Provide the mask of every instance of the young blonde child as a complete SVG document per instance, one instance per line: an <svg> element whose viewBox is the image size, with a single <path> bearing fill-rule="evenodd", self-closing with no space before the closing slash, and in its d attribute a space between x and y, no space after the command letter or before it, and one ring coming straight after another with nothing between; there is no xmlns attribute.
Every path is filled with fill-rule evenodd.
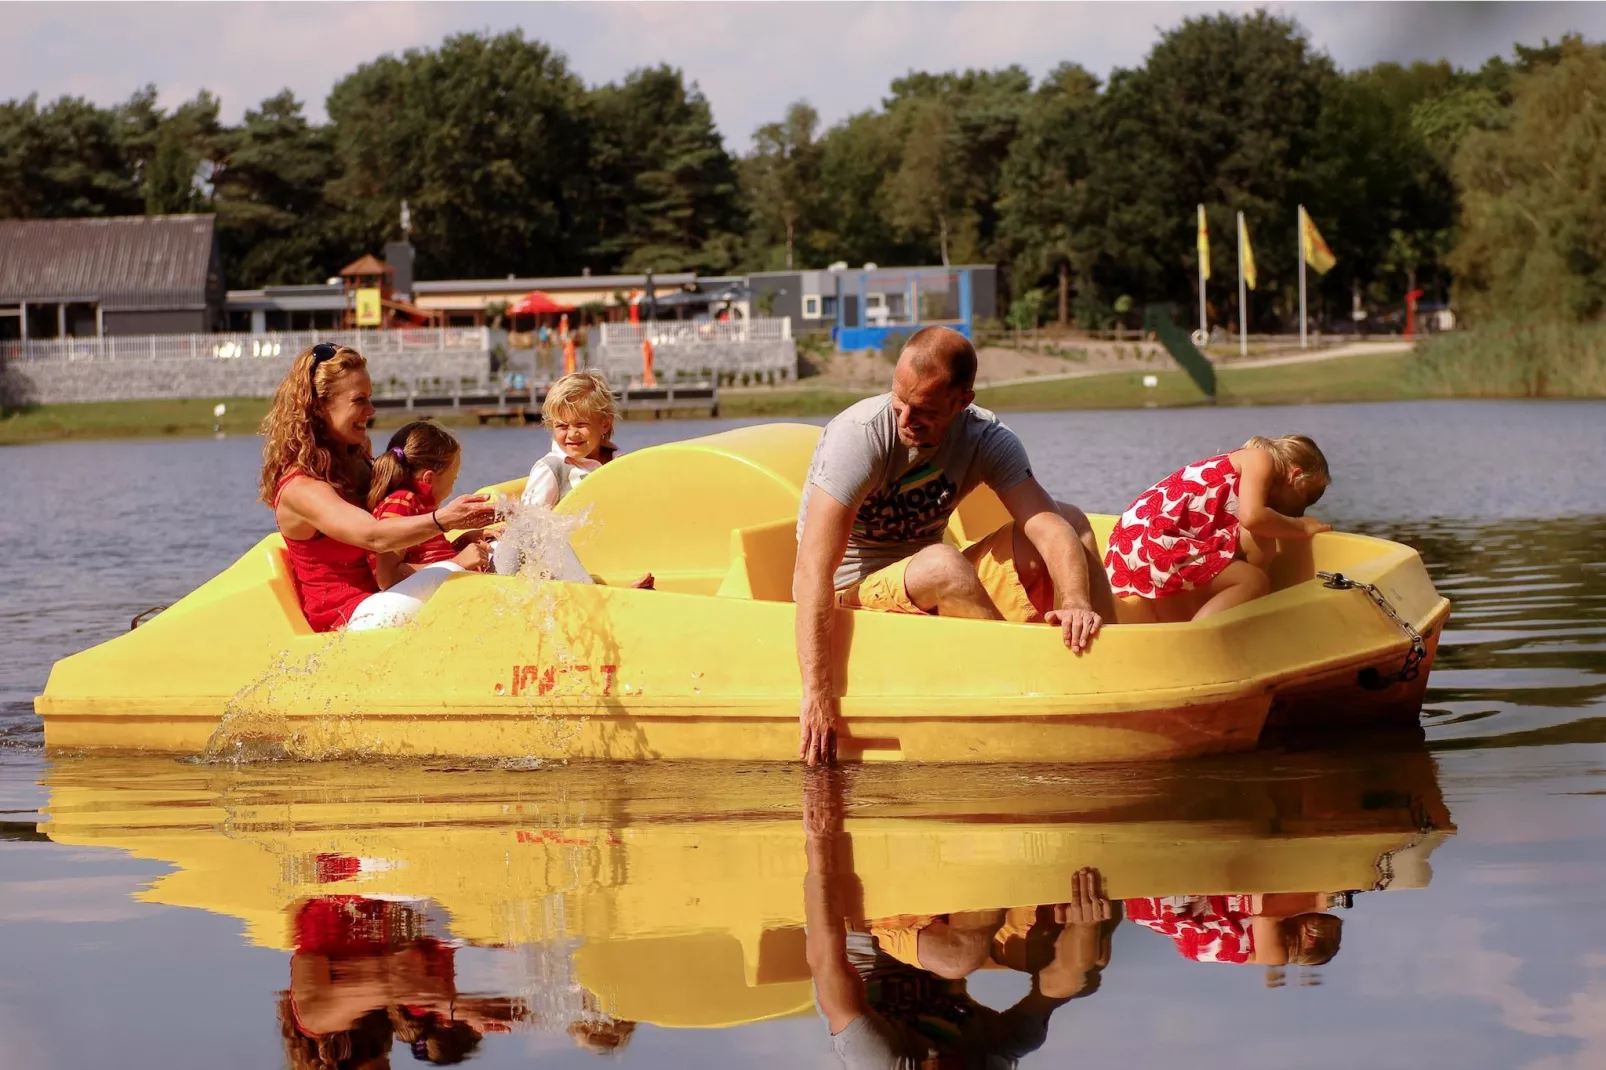
<svg viewBox="0 0 1606 1070"><path fill-rule="evenodd" d="M595 371L583 371L561 377L549 388L542 407L543 420L552 435L552 447L531 469L521 501L553 508L586 477L611 459L616 449L610 441L616 418L614 395L604 375Z"/></svg>
<svg viewBox="0 0 1606 1070"><path fill-rule="evenodd" d="M376 519L430 515L438 508L438 502L449 497L461 468L461 446L455 437L437 424L421 420L405 425L393 434L384 452L375 458L367 503ZM457 544L449 543L443 532L407 550L370 554L370 561L380 590L387 590L425 566L449 561L467 571L481 570L487 559L486 547L478 533L459 537Z"/></svg>
<svg viewBox="0 0 1606 1070"><path fill-rule="evenodd" d="M1115 596L1143 598L1160 621L1203 619L1271 592L1267 570L1281 540L1307 539L1331 527L1303 513L1318 501L1331 480L1328 465L1316 443L1307 436L1290 434L1273 440L1255 435L1240 449L1188 464L1140 495L1120 518L1109 536L1105 565ZM1193 591L1193 598L1178 598Z"/></svg>
<svg viewBox="0 0 1606 1070"><path fill-rule="evenodd" d="M590 474L613 459L618 448L610 441L617 415L613 392L604 374L589 370L562 376L548 390L542 406L543 420L552 437L552 448L533 465L520 500L523 506L555 507ZM502 575L517 573L522 556L504 540L498 543L494 552L494 569ZM655 580L650 572L629 584L634 588L653 589ZM573 569L580 569L579 561L572 560Z"/></svg>

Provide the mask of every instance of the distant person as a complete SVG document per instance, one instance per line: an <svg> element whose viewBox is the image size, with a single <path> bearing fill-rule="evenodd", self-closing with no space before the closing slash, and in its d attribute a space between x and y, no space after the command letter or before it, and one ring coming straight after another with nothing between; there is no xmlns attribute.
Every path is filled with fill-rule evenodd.
<svg viewBox="0 0 1606 1070"><path fill-rule="evenodd" d="M1154 620L1169 622L1203 619L1270 593L1269 567L1284 540L1307 540L1331 527L1303 513L1320 499L1330 480L1328 463L1313 439L1292 433L1273 440L1255 435L1240 449L1188 464L1140 495L1122 515L1109 536L1105 565L1115 595L1140 598Z"/></svg>
<svg viewBox="0 0 1606 1070"><path fill-rule="evenodd" d="M259 491L261 500L273 509L300 607L314 631L327 632L349 625L365 601L380 592L367 555L404 550L452 529L481 529L494 518L494 506L483 496L461 496L428 514L380 521L365 508L372 475L367 424L374 414L366 362L355 349L322 342L300 353L279 386L261 428L265 441ZM412 577L396 587L406 589Z"/></svg>
<svg viewBox="0 0 1606 1070"><path fill-rule="evenodd" d="M420 419L395 431L384 451L375 458L367 504L376 519L422 516L435 512L439 500L450 496L461 468L461 445L450 432L430 421ZM428 565L450 566L450 571L479 570L489 561L489 550L480 532L469 532L451 543L439 532L425 542L404 550L369 555L379 587L386 591Z"/></svg>
<svg viewBox="0 0 1606 1070"><path fill-rule="evenodd" d="M828 423L814 452L800 505L797 558L793 583L803 695L800 716L800 756L812 764L833 759L839 709L830 662L837 607L1023 622L1046 622L1060 627L1068 649L1084 652L1114 609L1088 518L1074 506L1055 502L1035 478L1021 440L991 413L973 405L977 357L969 339L946 327L927 327L914 334L901 350L891 392L856 403ZM1012 519L962 552L942 541L948 521L960 501L979 484L996 491Z"/></svg>

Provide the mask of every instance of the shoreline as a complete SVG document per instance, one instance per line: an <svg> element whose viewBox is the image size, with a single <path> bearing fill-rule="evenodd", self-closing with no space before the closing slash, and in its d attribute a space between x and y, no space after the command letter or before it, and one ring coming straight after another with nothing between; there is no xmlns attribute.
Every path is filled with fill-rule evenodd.
<svg viewBox="0 0 1606 1070"><path fill-rule="evenodd" d="M0 446L68 440L207 436L217 431L233 435L256 433L270 398L162 399L39 406L0 414ZM1489 396L1429 389L1411 370L1412 353L1399 351L1317 359L1218 365L1218 406L1323 404ZM1179 368L1097 372L1012 381L977 387L977 404L1000 412L1098 410L1194 407L1211 404ZM827 384L812 385L805 384L781 388L728 388L721 391L721 418L830 416L878 390ZM446 427L479 426L471 414L438 413L434 416ZM401 426L411 414L386 412L375 423L376 430ZM224 417L216 420L212 410L219 401L228 407ZM1144 376L1153 376L1156 386L1145 387Z"/></svg>

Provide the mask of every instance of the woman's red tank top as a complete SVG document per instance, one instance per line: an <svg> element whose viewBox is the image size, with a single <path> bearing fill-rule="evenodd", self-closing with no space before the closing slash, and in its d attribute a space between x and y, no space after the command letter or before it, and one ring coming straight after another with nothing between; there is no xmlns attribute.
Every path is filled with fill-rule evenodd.
<svg viewBox="0 0 1606 1070"><path fill-rule="evenodd" d="M293 539L284 535L287 558L300 604L310 626L317 632L332 631L348 622L357 605L369 596L378 592L377 582L370 568L367 553L363 548L345 544L320 533L309 539ZM274 509L285 486L297 477L313 478L302 472L291 472L279 481L274 498Z"/></svg>

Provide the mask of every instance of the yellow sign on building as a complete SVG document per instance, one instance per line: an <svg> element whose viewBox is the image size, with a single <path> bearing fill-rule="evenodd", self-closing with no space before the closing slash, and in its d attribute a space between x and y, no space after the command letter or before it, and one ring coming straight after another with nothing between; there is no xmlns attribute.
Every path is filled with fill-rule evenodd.
<svg viewBox="0 0 1606 1070"><path fill-rule="evenodd" d="M355 293L356 326L361 327L379 327L383 322L381 291L377 288L359 288Z"/></svg>

